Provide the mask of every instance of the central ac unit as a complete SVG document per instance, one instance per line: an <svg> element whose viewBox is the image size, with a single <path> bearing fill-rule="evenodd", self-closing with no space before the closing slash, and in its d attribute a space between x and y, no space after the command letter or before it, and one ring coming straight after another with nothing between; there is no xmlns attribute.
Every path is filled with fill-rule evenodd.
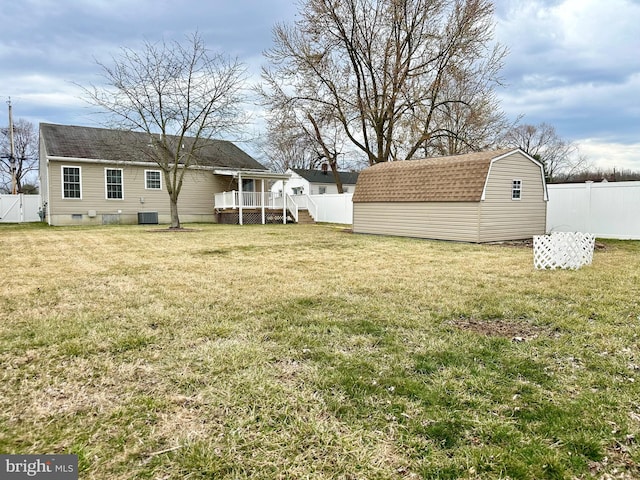
<svg viewBox="0 0 640 480"><path fill-rule="evenodd" d="M138 212L138 224L158 224L158 212Z"/></svg>

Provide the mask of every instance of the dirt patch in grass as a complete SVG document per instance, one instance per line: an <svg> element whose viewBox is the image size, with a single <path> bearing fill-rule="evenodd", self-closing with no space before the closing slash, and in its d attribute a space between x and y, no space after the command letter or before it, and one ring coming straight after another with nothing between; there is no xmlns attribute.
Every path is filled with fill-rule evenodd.
<svg viewBox="0 0 640 480"><path fill-rule="evenodd" d="M488 245L495 245L509 247L526 248L533 249L533 237L528 239L493 242L488 243ZM595 241L595 250L606 250L608 246L601 242Z"/></svg>
<svg viewBox="0 0 640 480"><path fill-rule="evenodd" d="M196 232L201 231L200 229L190 228L183 228L185 227L177 228L168 227L164 228L146 230L151 233L181 233Z"/></svg>
<svg viewBox="0 0 640 480"><path fill-rule="evenodd" d="M469 318L464 318L451 321L452 325L462 330L471 331L483 335L488 336L509 338L515 341L524 341L533 339L541 335L551 336L544 328L534 325L522 320L512 319L494 319L484 320Z"/></svg>

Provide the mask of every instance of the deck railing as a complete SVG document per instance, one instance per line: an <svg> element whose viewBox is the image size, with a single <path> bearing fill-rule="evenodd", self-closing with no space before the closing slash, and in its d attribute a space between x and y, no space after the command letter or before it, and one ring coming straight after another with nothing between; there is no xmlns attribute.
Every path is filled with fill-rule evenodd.
<svg viewBox="0 0 640 480"><path fill-rule="evenodd" d="M294 222L298 223L298 206L294 200L291 196L287 194L285 198L287 210L291 213L294 219Z"/></svg>
<svg viewBox="0 0 640 480"><path fill-rule="evenodd" d="M317 218L318 212L318 205L307 195L283 195L279 193L266 192L262 193L258 192L246 192L230 191L215 194L214 203L214 208L219 210L226 209L253 208L258 208L281 209L285 208L291 213L296 223L298 220L298 211L301 209L307 209L313 218Z"/></svg>
<svg viewBox="0 0 640 480"><path fill-rule="evenodd" d="M282 198L278 198L274 193L268 192L248 192L230 191L215 194L214 203L214 208L219 209L236 209L240 207L253 208L260 208L264 206L266 208L282 208Z"/></svg>

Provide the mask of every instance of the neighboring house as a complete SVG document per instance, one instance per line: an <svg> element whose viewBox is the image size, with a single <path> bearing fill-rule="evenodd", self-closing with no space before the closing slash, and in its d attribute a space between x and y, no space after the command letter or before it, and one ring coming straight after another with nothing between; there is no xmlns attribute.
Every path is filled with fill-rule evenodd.
<svg viewBox="0 0 640 480"><path fill-rule="evenodd" d="M471 242L477 243L531 238L533 235L544 234L546 227L547 190L542 164L519 149L483 152L445 157L383 163L372 166L360 173L353 198L353 231L357 233L381 234Z"/></svg>
<svg viewBox="0 0 640 480"><path fill-rule="evenodd" d="M290 195L302 195L337 194L338 192L333 173L328 169L319 170L307 169L289 169L285 172L290 175L290 179L286 181L286 185L283 192ZM343 186L343 193L353 193L358 177L358 172L343 172L338 172ZM282 194L283 190L283 181L278 181L273 186L271 192Z"/></svg>
<svg viewBox="0 0 640 480"><path fill-rule="evenodd" d="M144 155L145 148L152 148L148 134L96 128L48 124L40 124L40 180L46 220L51 225L105 224L114 223L170 223L170 204L163 173L157 164ZM218 222L227 207L235 212L234 218L238 218L237 211L243 212L244 199L248 199L257 224L261 213L263 224L266 210L271 207L268 185L275 180L286 181L287 175L269 172L266 168L231 142L216 140L205 141L193 165L188 168L178 201L178 208L181 222ZM219 206L213 204L224 191L230 205ZM242 212L238 221L242 224Z"/></svg>

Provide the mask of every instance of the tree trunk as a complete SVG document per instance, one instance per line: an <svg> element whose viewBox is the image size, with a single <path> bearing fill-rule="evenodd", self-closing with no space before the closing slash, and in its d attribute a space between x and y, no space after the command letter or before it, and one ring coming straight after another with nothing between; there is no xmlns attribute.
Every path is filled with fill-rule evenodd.
<svg viewBox="0 0 640 480"><path fill-rule="evenodd" d="M339 173L337 169L337 163L336 159L328 159L333 174L337 189L338 193L340 194L344 193L343 191L343 187Z"/></svg>
<svg viewBox="0 0 640 480"><path fill-rule="evenodd" d="M170 199L171 226L169 227L172 229L180 229L181 227L178 212L177 198L172 195L171 194Z"/></svg>

